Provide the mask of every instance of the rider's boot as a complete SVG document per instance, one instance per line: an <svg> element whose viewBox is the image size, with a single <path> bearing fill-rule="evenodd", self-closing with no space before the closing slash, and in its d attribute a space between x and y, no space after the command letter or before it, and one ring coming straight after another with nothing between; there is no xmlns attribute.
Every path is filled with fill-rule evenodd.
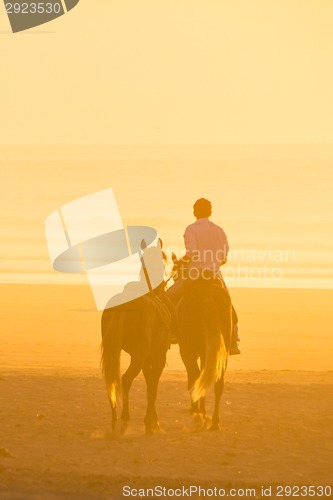
<svg viewBox="0 0 333 500"><path fill-rule="evenodd" d="M236 323L233 325L231 342L229 350L229 355L241 354L240 345L240 339L238 333L238 323Z"/></svg>

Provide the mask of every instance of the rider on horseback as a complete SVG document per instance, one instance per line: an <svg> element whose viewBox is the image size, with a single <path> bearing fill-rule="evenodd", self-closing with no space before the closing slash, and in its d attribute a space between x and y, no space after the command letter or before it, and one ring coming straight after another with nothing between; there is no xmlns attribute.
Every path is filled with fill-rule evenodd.
<svg viewBox="0 0 333 500"><path fill-rule="evenodd" d="M223 287L227 290L226 286L223 279L220 267L226 263L229 247L227 237L223 229L211 221L209 219L212 213L212 203L203 197L195 202L193 209L193 213L197 220L186 228L184 235L186 254L189 259L189 277L192 273L194 279L196 274L203 277L211 275L215 278L221 280ZM229 350L229 354L240 354L238 331L238 317L233 307L233 327L231 345Z"/></svg>
<svg viewBox="0 0 333 500"><path fill-rule="evenodd" d="M184 239L186 250L185 261L188 260L187 278L186 282L191 284L195 280L199 283L210 281L214 282L218 281L226 291L228 291L223 279L220 267L226 263L229 247L227 237L222 228L209 220L212 213L212 203L202 197L194 203L193 212L197 220L186 228L184 235ZM238 331L238 321L237 314L232 306L232 311L233 327L231 345L229 350L229 354L240 354ZM177 300L177 296L182 295L183 291L184 279L179 279L174 286L169 289L169 296L175 303Z"/></svg>

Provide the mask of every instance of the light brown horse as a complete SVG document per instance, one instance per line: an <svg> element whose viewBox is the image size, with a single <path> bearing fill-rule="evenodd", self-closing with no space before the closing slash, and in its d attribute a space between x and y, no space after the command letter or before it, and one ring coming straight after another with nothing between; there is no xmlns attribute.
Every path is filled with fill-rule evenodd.
<svg viewBox="0 0 333 500"><path fill-rule="evenodd" d="M164 289L157 292L151 293L123 305L106 309L103 313L101 324L102 330L101 363L112 413L112 429L114 433L117 425L117 396L122 391L123 405L119 429L122 435L125 431L130 418L129 411L129 392L133 381L142 370L144 375L147 387L147 408L144 420L146 433L150 434L159 429L159 423L155 405L159 380L166 362L166 353L170 345L170 336L169 332L170 320L167 308L163 304ZM130 365L121 378L120 371L120 357L122 349L131 356Z"/></svg>
<svg viewBox="0 0 333 500"><path fill-rule="evenodd" d="M178 307L178 314L180 327L179 338L180 353L187 371L188 383L188 388L190 392L192 409L197 421L204 422L206 413L205 406L205 395L208 388L214 384L215 402L211 430L219 430L220 426L219 406L224 386L224 377L227 366L227 357L231 339L232 323L232 308L229 294L223 287L222 282L217 279L208 279L200 278L194 281L188 278L183 281L183 296ZM174 257L174 276L175 280L186 277L186 261L177 261Z"/></svg>

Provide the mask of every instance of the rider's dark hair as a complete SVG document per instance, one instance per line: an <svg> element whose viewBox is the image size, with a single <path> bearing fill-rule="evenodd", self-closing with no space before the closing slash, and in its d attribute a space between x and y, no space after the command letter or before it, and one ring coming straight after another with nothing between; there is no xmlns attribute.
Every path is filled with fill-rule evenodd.
<svg viewBox="0 0 333 500"><path fill-rule="evenodd" d="M210 217L212 213L212 205L210 201L204 198L201 198L196 201L193 206L193 212L196 218L203 218Z"/></svg>

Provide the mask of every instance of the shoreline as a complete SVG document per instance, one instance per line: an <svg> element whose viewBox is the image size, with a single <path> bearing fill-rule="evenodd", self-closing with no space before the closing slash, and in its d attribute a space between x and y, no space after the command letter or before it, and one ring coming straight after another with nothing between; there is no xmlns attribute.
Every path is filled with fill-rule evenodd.
<svg viewBox="0 0 333 500"><path fill-rule="evenodd" d="M314 291L333 292L333 279L320 277L311 279L307 278L290 277L278 278L280 279L270 278L258 278L257 286L253 286L253 282L257 279L249 278L227 278L228 289L235 290L291 290L300 291L305 290ZM86 275L80 275L76 282L69 281L73 278L63 275L58 275L56 279L54 274L49 273L47 278L41 272L39 276L43 276L40 281L35 281L36 274L21 274L17 275L17 281L2 281L3 277L10 273L0 273L0 286L86 286L89 288ZM21 281L23 276L27 276L26 281ZM236 282L241 279L241 283ZM50 281L45 281L46 279Z"/></svg>

